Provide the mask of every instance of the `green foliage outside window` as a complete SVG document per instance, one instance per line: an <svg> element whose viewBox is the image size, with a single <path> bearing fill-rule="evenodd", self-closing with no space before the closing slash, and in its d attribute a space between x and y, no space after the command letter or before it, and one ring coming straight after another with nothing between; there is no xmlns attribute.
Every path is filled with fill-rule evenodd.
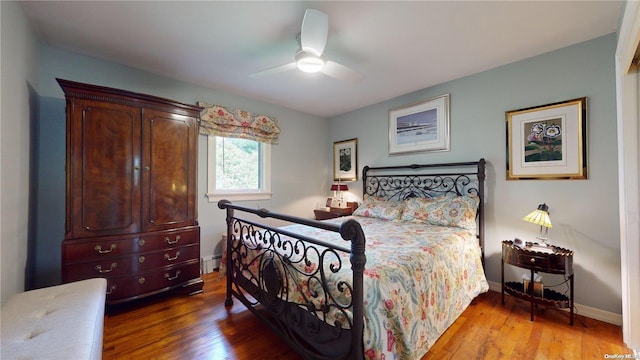
<svg viewBox="0 0 640 360"><path fill-rule="evenodd" d="M260 156L260 145L257 141L243 139L216 137L216 188L220 190L256 190L260 188L259 180Z"/></svg>

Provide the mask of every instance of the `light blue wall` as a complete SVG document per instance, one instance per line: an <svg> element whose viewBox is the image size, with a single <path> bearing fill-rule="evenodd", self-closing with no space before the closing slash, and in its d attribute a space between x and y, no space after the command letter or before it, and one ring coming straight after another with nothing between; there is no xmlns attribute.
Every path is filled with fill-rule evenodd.
<svg viewBox="0 0 640 360"><path fill-rule="evenodd" d="M272 200L260 202L259 206L273 210L309 218L313 217L313 210L327 195L330 184L330 167L331 155L327 154L328 123L325 119L235 95L219 90L201 87L108 62L55 49L47 46L41 48L41 61L38 92L42 98L41 127L40 192L39 202L46 205L40 213L36 278L40 287L60 280L60 244L64 235L64 214L65 118L63 93L54 78L59 78L117 88L163 97L191 104L202 101L264 114L278 118L281 126L280 144L272 146ZM201 228L201 254L211 256L216 248L218 253L221 233L225 230L225 213L214 203L209 203L204 195L207 191L207 136L199 136L198 209ZM248 206L258 206L257 202L249 202Z"/></svg>
<svg viewBox="0 0 640 360"><path fill-rule="evenodd" d="M29 271L27 264L27 255L32 249L29 245L32 241L33 232L29 228L32 224L33 219L30 215L35 201L31 198L30 189L32 172L30 158L32 151L32 133L30 128L37 115L37 95L34 90L37 85L37 75L39 59L39 44L37 38L22 9L20 2L8 1L0 1L1 67L1 103L0 107L1 131L0 148L1 152L0 189L1 217L0 230L0 303L4 303L10 296L25 289L25 273Z"/></svg>
<svg viewBox="0 0 640 360"><path fill-rule="evenodd" d="M500 282L501 241L516 236L534 240L537 228L520 219L545 201L549 206L553 227L550 231L550 242L575 251L576 303L621 314L621 290L618 207L614 54L616 43L615 33L580 44L405 95L334 118L330 120L330 142L353 137L358 137L360 166L478 160L483 156L488 162L486 212L486 273L490 281ZM587 96L588 142L588 180L530 180L506 181L505 111L552 103ZM397 156L388 156L388 110L448 93L451 97L451 151ZM509 269L507 274L515 280L520 278L521 270ZM352 194L361 194L361 184L354 183ZM545 283L551 285L562 280L547 276ZM437 72L425 63L424 72Z"/></svg>
<svg viewBox="0 0 640 360"><path fill-rule="evenodd" d="M48 97L41 97L39 103L39 112L38 123L32 130L37 136L39 144L37 154L37 168L33 175L36 179L36 191L38 210L35 216L37 239L34 244L31 262L34 266L33 283L35 288L56 284L61 281L61 241L64 236L65 214L65 142L66 134L65 103L64 99Z"/></svg>

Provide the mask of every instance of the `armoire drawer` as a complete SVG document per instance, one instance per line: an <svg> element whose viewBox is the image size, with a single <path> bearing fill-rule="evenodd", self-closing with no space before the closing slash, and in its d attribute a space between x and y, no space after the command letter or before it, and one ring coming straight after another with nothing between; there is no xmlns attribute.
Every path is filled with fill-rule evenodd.
<svg viewBox="0 0 640 360"><path fill-rule="evenodd" d="M77 262L63 265L65 274L67 274L66 281L74 281L97 277L103 277L108 278L148 271L162 267L174 265L186 262L190 260L199 260L199 244L190 244L190 245L151 252L135 254L83 262Z"/></svg>
<svg viewBox="0 0 640 360"><path fill-rule="evenodd" d="M171 267L153 270L153 271L139 273L135 275L108 278L107 291L107 302L111 304L133 299L134 298L146 296L180 286L194 279L199 279L200 275L200 268L198 259L192 261Z"/></svg>
<svg viewBox="0 0 640 360"><path fill-rule="evenodd" d="M123 256L124 255L174 248L191 244L199 244L199 227L185 228L186 229L164 231L149 233L142 233L134 235L112 236L108 237L67 240L63 241L62 253L63 263L80 262L90 260L97 260Z"/></svg>

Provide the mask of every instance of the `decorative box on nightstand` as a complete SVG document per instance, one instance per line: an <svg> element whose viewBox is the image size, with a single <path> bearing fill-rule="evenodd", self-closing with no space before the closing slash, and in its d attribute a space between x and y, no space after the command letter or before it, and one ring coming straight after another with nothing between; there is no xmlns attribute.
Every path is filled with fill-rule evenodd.
<svg viewBox="0 0 640 360"><path fill-rule="evenodd" d="M502 303L504 306L504 293L529 301L531 305L531 321L534 321L534 308L536 304L550 307L570 309L570 325L573 325L574 311L574 284L573 261L573 251L550 245L545 251L538 251L534 248L517 246L511 241L502 241L502 262L501 275L502 283ZM521 282L505 282L504 275L504 263L530 270L530 279L534 279L534 272L540 272L565 275L569 280L570 293L568 297L558 292L540 287L540 295L531 281L527 282L528 287Z"/></svg>

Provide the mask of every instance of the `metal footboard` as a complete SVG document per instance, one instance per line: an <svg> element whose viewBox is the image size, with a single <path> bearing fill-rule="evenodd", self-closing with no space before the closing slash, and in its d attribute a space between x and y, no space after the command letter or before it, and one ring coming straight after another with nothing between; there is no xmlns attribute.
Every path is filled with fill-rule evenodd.
<svg viewBox="0 0 640 360"><path fill-rule="evenodd" d="M361 226L357 221L350 219L339 225L274 213L264 209L254 209L236 205L226 200L220 200L218 207L226 210L227 236L226 252L227 284L226 306L232 306L234 296L284 339L306 359L363 359L363 331L364 327L363 276L366 261L365 250L365 239ZM338 246L263 223L259 218L272 218L338 233L346 242L344 247ZM351 277L339 280L330 280L335 273L348 271L348 264L344 263L347 257L351 265Z"/></svg>

